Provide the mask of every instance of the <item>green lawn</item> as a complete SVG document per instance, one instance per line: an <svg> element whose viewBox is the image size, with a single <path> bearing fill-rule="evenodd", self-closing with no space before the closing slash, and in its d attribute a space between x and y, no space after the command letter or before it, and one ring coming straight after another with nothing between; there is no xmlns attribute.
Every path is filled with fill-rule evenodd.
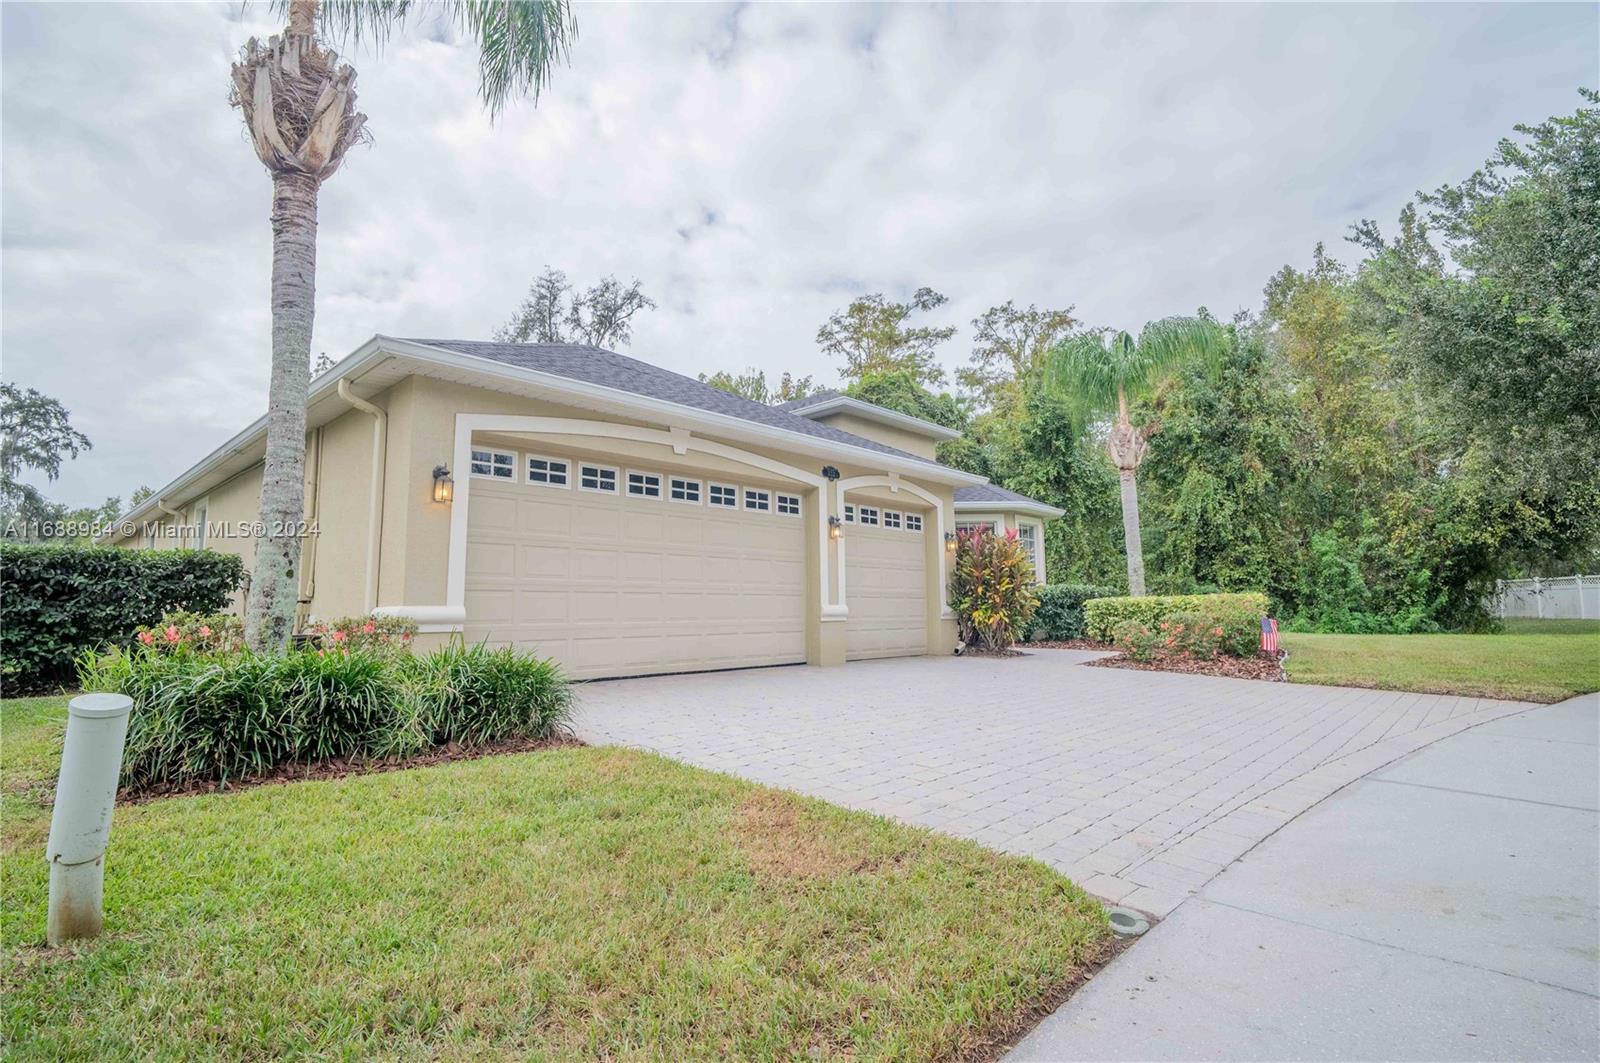
<svg viewBox="0 0 1600 1063"><path fill-rule="evenodd" d="M48 782L63 699L0 703L0 781L5 799L0 862L0 993L6 1058L527 1056L574 1059L956 1058L987 1055L1083 975L1109 946L1104 913L1096 902L1042 864L631 751L570 747L341 780L269 786L119 807L107 865L107 934L93 944L44 949Z"/></svg>
<svg viewBox="0 0 1600 1063"><path fill-rule="evenodd" d="M1291 681L1553 702L1600 688L1600 621L1508 621L1506 633L1477 635L1391 635L1283 634L1282 643L1289 653L1287 668Z"/></svg>

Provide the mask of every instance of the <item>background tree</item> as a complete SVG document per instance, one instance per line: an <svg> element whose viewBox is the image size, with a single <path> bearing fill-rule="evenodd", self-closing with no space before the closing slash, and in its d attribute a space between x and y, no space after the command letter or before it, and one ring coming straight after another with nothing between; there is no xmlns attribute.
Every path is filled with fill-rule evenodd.
<svg viewBox="0 0 1600 1063"><path fill-rule="evenodd" d="M871 374L910 373L920 385L941 384L945 374L934 358L938 347L957 333L955 327L908 326L912 314L929 312L948 302L945 296L927 287L919 288L908 303L893 303L877 292L856 298L843 311L835 312L817 332L816 341L825 353L845 361L840 373L848 382Z"/></svg>
<svg viewBox="0 0 1600 1063"><path fill-rule="evenodd" d="M639 279L624 287L614 276L607 276L583 292L576 291L563 272L547 266L533 283L517 312L493 334L496 341L519 343L584 343L605 348L625 346L631 342L631 320L641 309L656 309L656 303L643 293Z"/></svg>
<svg viewBox="0 0 1600 1063"><path fill-rule="evenodd" d="M490 3L450 0L423 5L407 0L279 0L274 8L287 14L287 27L281 36L247 42L233 67L231 103L240 110L256 152L273 181L272 350L267 433L259 516L269 529L296 530L303 518L305 425L315 298L317 203L321 184L335 173L349 148L364 138L365 116L356 111L355 71L323 43L323 38L383 41L419 9L440 13L480 47L479 93L492 116L511 98L529 92L536 98L577 33L566 0L512 0ZM282 647L291 633L297 604L300 538L285 533L258 538L246 611L247 640L257 651Z"/></svg>
<svg viewBox="0 0 1600 1063"><path fill-rule="evenodd" d="M1147 396L1173 371L1191 360L1216 361L1226 349L1227 339L1219 327L1210 319L1172 317L1148 324L1136 339L1128 333L1085 333L1062 343L1052 352L1048 375L1069 410L1084 424L1107 422L1104 442L1121 481L1121 498L1129 593L1137 596L1145 593L1144 564L1140 531L1136 472L1145 455L1148 438L1156 431L1156 422L1148 420L1136 425L1131 418L1132 404Z"/></svg>
<svg viewBox="0 0 1600 1063"><path fill-rule="evenodd" d="M1025 310L1018 310L1010 299L1003 304L990 308L972 322L974 330L973 347L968 366L958 372L957 379L982 409L1013 409L1022 401L1027 381L1042 369L1050 350L1066 339L1077 322L1072 316L1072 308L1042 311L1032 304Z"/></svg>
<svg viewBox="0 0 1600 1063"><path fill-rule="evenodd" d="M811 377L796 377L785 371L776 387L769 387L764 371L751 367L743 373L733 374L723 370L712 374L699 374L698 380L725 391L764 404L777 404L805 398L821 390L815 386Z"/></svg>
<svg viewBox="0 0 1600 1063"><path fill-rule="evenodd" d="M32 388L24 388L9 382L0 384L0 508L8 522L19 526L34 525L55 519L56 514L38 489L20 480L24 470L36 470L52 482L58 479L63 461L74 459L83 451L93 449L90 439L71 425L69 411L58 401Z"/></svg>

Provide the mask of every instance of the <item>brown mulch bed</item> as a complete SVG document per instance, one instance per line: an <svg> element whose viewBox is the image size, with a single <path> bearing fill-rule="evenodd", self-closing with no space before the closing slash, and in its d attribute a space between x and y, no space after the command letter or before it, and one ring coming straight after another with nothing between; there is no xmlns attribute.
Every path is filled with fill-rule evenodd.
<svg viewBox="0 0 1600 1063"><path fill-rule="evenodd" d="M573 738L532 739L515 738L473 747L453 743L433 748L410 757L374 759L344 758L327 760L310 764L293 764L281 765L265 773L222 784L214 780L199 782L161 784L138 792L122 791L118 796L118 801L136 803L165 798L222 792L233 792L253 787L332 779L410 769L438 764L566 746L580 746L585 744Z"/></svg>
<svg viewBox="0 0 1600 1063"><path fill-rule="evenodd" d="M1112 667L1136 670L1186 673L1275 682L1287 682L1287 676L1280 662L1276 659L1260 656L1246 658L1222 656L1212 659L1201 659L1186 657L1163 657L1147 662L1139 662L1118 656L1085 662L1085 666Z"/></svg>
<svg viewBox="0 0 1600 1063"><path fill-rule="evenodd" d="M1017 649L1009 649L995 650L974 646L964 646L957 655L967 657L996 658L1017 657L1026 656L1027 654Z"/></svg>
<svg viewBox="0 0 1600 1063"><path fill-rule="evenodd" d="M1019 644L1026 648L1066 649L1086 651L1109 652L1117 652L1112 645L1087 639L1075 639L1073 640L1044 640Z"/></svg>

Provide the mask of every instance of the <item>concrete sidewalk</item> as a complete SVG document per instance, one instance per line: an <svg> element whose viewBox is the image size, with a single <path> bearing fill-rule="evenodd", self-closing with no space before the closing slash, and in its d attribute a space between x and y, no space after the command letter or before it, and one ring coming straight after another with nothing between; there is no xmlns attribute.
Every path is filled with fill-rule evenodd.
<svg viewBox="0 0 1600 1063"><path fill-rule="evenodd" d="M1016 1048L1010 1060L1173 1059L1597 1059L1600 1047L1600 697L1592 695L1490 722L1428 747L1351 785L1292 821L1223 872L1114 962Z"/></svg>

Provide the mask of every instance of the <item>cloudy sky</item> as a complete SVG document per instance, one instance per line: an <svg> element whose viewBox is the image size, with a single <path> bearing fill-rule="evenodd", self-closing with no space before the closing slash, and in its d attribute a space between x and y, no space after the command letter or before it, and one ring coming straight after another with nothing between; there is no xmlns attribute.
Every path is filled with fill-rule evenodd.
<svg viewBox="0 0 1600 1063"><path fill-rule="evenodd" d="M1365 215L1390 221L1414 190L1465 177L1517 123L1576 109L1576 86L1600 83L1600 33L1596 5L1352 6L580 6L580 42L549 94L490 123L476 101L476 55L426 18L379 53L351 51L373 137L322 190L316 349L341 357L373 333L484 338L513 311L532 276L548 262L580 280L638 277L661 308L638 320L632 354L687 373L747 367L836 376L813 342L818 324L857 293L933 287L951 297L938 322L962 326L943 357L953 367L967 358L973 316L1004 300L1075 309L1085 323L1124 326L1203 305L1220 315L1258 306L1264 280ZM47 493L77 505L165 482L264 411L268 360L269 184L226 101L229 60L249 34L272 30L266 5L4 3L0 374L61 399L96 444Z"/></svg>

